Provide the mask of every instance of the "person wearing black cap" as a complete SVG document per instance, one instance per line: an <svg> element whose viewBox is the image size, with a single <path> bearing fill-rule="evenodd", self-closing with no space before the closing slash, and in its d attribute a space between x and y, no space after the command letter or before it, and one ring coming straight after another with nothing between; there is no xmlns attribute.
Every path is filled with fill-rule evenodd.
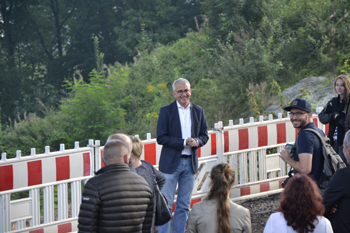
<svg viewBox="0 0 350 233"><path fill-rule="evenodd" d="M305 130L303 129L310 128L314 129L319 132L321 136L325 136L324 132L320 129L316 127L312 120L312 108L310 103L304 99L296 98L288 106L283 109L290 112L289 114L292 125L298 130L298 136L292 150L292 155L286 148L281 152L280 157L283 161L287 163L297 172L303 174L309 175L316 181L320 178L323 168L324 159L322 155L322 143L316 134L310 131ZM298 144L298 149L295 148L296 143Z"/></svg>

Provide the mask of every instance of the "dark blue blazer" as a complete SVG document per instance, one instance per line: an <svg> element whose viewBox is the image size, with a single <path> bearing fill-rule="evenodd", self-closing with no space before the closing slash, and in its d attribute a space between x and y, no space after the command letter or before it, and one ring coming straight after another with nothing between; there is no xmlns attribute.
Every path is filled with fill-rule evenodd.
<svg viewBox="0 0 350 233"><path fill-rule="evenodd" d="M161 108L160 110L157 127L157 144L163 145L160 158L159 165L159 170L164 173L171 174L175 172L177 168L180 161L181 153L184 148L184 139L182 139L182 135L180 122L178 109L176 101ZM202 107L191 103L190 102L191 106L190 110L191 112L191 137L197 140L199 144L199 148L206 144L209 138L207 130L207 125L205 115ZM194 173L198 172L198 148L192 147L192 152L191 156L192 160L192 164Z"/></svg>

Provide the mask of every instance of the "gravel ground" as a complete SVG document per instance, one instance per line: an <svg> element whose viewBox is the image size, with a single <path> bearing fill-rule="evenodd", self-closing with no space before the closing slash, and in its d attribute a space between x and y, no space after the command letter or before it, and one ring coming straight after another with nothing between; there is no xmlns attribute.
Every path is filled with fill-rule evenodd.
<svg viewBox="0 0 350 233"><path fill-rule="evenodd" d="M255 198L239 202L235 202L241 205L250 210L251 218L252 232L255 233L262 233L264 229L266 223L269 217L272 213L276 212L279 205L280 195L280 193L277 194L269 195L257 198Z"/></svg>

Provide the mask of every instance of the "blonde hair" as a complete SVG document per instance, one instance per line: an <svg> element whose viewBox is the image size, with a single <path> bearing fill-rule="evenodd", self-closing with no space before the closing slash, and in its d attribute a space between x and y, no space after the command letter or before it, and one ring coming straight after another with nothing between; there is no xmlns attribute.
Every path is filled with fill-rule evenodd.
<svg viewBox="0 0 350 233"><path fill-rule="evenodd" d="M137 137L134 136L130 136L130 138L132 142L132 151L133 155L137 157L137 158L141 158L140 157L142 153L143 148L143 144L141 140Z"/></svg>
<svg viewBox="0 0 350 233"><path fill-rule="evenodd" d="M350 91L350 82L349 77L348 77L345 75L340 75L335 79L334 84L333 86L336 93L336 83L338 79L339 81L339 79L343 81L344 86L345 90L345 94L344 99L345 101L344 112L348 111L347 110L348 104L348 100L347 96L349 95Z"/></svg>

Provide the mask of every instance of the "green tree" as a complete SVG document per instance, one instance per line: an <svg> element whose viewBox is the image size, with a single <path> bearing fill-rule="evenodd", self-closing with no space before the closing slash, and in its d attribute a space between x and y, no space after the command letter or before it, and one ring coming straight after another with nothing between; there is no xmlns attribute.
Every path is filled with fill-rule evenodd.
<svg viewBox="0 0 350 233"><path fill-rule="evenodd" d="M127 68L120 65L107 67L100 72L94 69L90 74L90 83L84 83L83 80L78 80L74 83L67 81L68 88L71 89L71 98L64 100L61 106L61 113L70 116L71 118L67 123L71 129L70 135L73 141L87 140L90 138L104 140L102 139L107 139L108 135L115 133L117 131L122 130L125 126L125 112L124 105L128 105L128 98L126 98L124 89L129 72Z"/></svg>
<svg viewBox="0 0 350 233"><path fill-rule="evenodd" d="M203 0L201 6L202 11L206 18L210 33L211 37L219 40L225 42L227 41L229 33L232 32L237 32L242 29L247 30L258 25L263 17L263 1L259 0L249 0L245 1L241 0L223 0L219 1L213 0Z"/></svg>
<svg viewBox="0 0 350 233"><path fill-rule="evenodd" d="M123 52L133 57L137 56L140 49L139 44L143 33L145 33L149 39L152 48L154 48L159 44L167 44L183 37L189 28L196 29L194 17L199 15L199 7L197 1L183 1L161 0L146 0L142 1L125 1L120 5L118 5L118 14L123 14L122 26L118 26L113 29L118 36L116 43L117 46L123 49Z"/></svg>

